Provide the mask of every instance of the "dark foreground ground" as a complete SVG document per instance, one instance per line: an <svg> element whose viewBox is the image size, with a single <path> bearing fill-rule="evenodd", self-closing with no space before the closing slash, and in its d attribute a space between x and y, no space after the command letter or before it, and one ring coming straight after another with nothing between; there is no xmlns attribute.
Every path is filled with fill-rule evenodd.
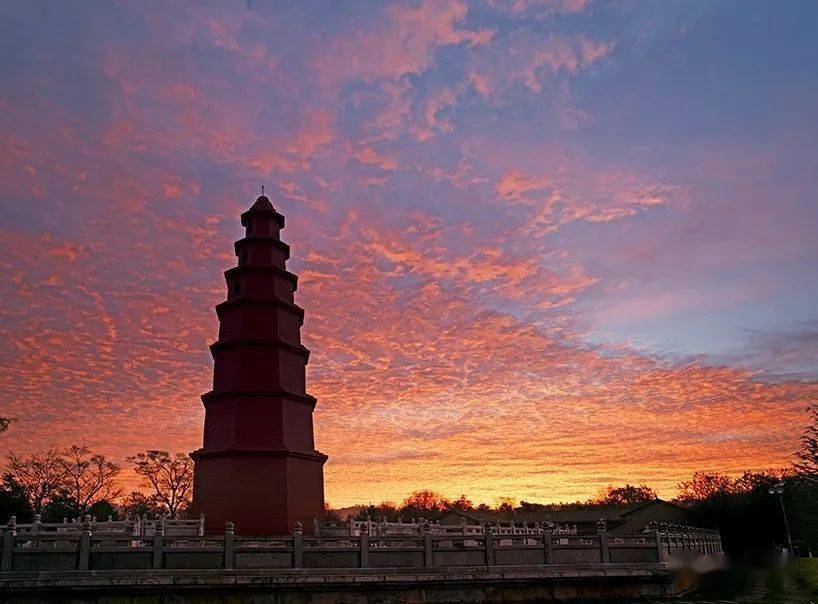
<svg viewBox="0 0 818 604"><path fill-rule="evenodd" d="M59 602L120 604L181 604L189 602L213 604L220 602L266 604L312 604L366 602L391 603L540 602L551 601L632 603L723 604L765 603L818 604L818 559L801 559L776 568L747 567L713 572L697 578L683 576L676 582L667 574L653 568L581 567L552 572L545 578L540 570L527 571L524 567L508 568L498 572L488 569L413 573L373 571L347 576L343 573L296 571L289 573L208 573L204 575L163 571L114 576L108 572L28 573L3 573L0 577L0 603L26 604ZM671 584L688 585L695 582L698 586L681 596L670 597L677 589L668 589Z"/></svg>
<svg viewBox="0 0 818 604"><path fill-rule="evenodd" d="M680 604L684 602L693 602L704 604L784 603L803 604L818 604L818 558L796 560L783 567L773 568L739 568L711 573L700 578L699 587L692 593L680 599Z"/></svg>

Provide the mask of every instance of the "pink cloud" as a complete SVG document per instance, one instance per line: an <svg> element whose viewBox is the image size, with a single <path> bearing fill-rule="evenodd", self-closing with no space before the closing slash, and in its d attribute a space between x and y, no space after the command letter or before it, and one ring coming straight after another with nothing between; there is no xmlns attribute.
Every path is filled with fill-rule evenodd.
<svg viewBox="0 0 818 604"><path fill-rule="evenodd" d="M408 74L418 74L428 69L433 63L435 52L439 47L464 44L468 46L484 45L491 41L494 32L486 29L471 30L458 27L458 23L466 16L469 7L461 0L447 0L443 2L426 0L414 5L391 5L386 10L386 17L379 26L366 31L358 30L352 36L334 38L316 58L314 65L325 78L333 80L355 78L369 81L381 78L399 78Z"/></svg>
<svg viewBox="0 0 818 604"><path fill-rule="evenodd" d="M550 178L545 176L536 176L512 170L504 174L497 183L496 188L500 196L510 201L520 201L524 199L528 193L535 191L541 191L552 186L552 182Z"/></svg>

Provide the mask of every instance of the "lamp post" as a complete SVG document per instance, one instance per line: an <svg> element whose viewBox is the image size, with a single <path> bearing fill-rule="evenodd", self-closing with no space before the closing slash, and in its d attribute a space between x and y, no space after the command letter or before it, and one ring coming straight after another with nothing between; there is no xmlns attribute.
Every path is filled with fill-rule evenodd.
<svg viewBox="0 0 818 604"><path fill-rule="evenodd" d="M784 486L784 482L782 481L774 485L768 489L769 495L778 495L785 527L788 545L788 549L791 556L794 554L789 525L783 500Z"/></svg>

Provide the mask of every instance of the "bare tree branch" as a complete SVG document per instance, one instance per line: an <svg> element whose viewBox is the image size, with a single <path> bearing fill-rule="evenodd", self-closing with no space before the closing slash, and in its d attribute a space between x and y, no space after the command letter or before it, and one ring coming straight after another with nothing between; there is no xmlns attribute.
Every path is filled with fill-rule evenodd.
<svg viewBox="0 0 818 604"><path fill-rule="evenodd" d="M26 495L35 513L41 513L43 508L65 485L66 473L60 456L53 448L43 453L35 454L28 457L22 457L10 452L7 457L7 471L21 487Z"/></svg>
<svg viewBox="0 0 818 604"><path fill-rule="evenodd" d="M121 469L117 464L109 461L101 454L94 454L85 446L74 445L63 453L62 462L65 473L65 478L67 490L75 503L80 514L85 515L93 505L101 501L115 499L122 494L122 490L117 486L116 481Z"/></svg>
<svg viewBox="0 0 818 604"><path fill-rule="evenodd" d="M1 434L7 431L12 423L17 419L14 417L6 417L0 416L0 434Z"/></svg>
<svg viewBox="0 0 818 604"><path fill-rule="evenodd" d="M167 509L168 514L173 518L177 517L179 513L191 500L193 481L193 462L186 454L180 453L171 454L167 451L149 450L127 458L128 462L133 464L135 472L143 478L143 485L152 489L157 500L161 502Z"/></svg>

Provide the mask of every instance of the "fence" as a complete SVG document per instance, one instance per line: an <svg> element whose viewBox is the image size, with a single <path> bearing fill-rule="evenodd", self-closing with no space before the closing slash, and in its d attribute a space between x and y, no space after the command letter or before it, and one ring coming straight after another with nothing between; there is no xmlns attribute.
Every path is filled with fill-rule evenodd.
<svg viewBox="0 0 818 604"><path fill-rule="evenodd" d="M713 530L679 525L654 523L648 526L646 530L656 531L659 536L661 548L665 559L673 557L676 552L697 552L705 555L718 554L723 552L720 532Z"/></svg>
<svg viewBox="0 0 818 604"><path fill-rule="evenodd" d="M539 534L545 530L549 530L556 535L577 535L577 526L563 526L554 524L542 525L536 522L500 522L493 524L468 525L465 518L458 524L442 525L440 521L432 522L427 521L422 518L404 522L399 518L397 522L390 522L385 519L374 519L357 520L349 517L345 525L336 525L332 527L321 527L315 526L316 532L323 535L336 536L346 535L355 536L366 534L371 537L389 535L412 535L423 534L425 529L434 534L467 534L482 535L489 531L496 535L524 535Z"/></svg>
<svg viewBox="0 0 818 604"><path fill-rule="evenodd" d="M174 519L163 517L151 519L146 516L139 516L122 520L113 520L110 515L106 521L100 521L90 516L85 517L91 524L91 532L96 535L103 534L128 536L152 536L158 529L164 534L170 536L203 536L205 531L204 515L197 519ZM8 525L0 525L0 532L14 530L18 535L79 534L83 531L84 522L82 518L63 519L63 523L45 523L40 521L40 514L36 514L33 523L25 524L17 524L13 516Z"/></svg>
<svg viewBox="0 0 818 604"><path fill-rule="evenodd" d="M531 565L657 564L665 562L678 551L702 554L721 551L717 533L697 531L695 536L678 529L664 534L658 529L631 535L609 535L601 522L596 535L556 535L548 530L527 534L496 534L491 530L483 532L432 533L430 524L424 525L422 534L370 536L367 532L355 536L323 537L305 537L299 524L291 536L269 537L236 536L230 522L223 535L190 537L165 535L160 528L150 537L118 533L93 533L91 520L86 520L80 533L45 532L18 534L13 524L3 533L0 571L199 569L372 568L434 568Z"/></svg>

